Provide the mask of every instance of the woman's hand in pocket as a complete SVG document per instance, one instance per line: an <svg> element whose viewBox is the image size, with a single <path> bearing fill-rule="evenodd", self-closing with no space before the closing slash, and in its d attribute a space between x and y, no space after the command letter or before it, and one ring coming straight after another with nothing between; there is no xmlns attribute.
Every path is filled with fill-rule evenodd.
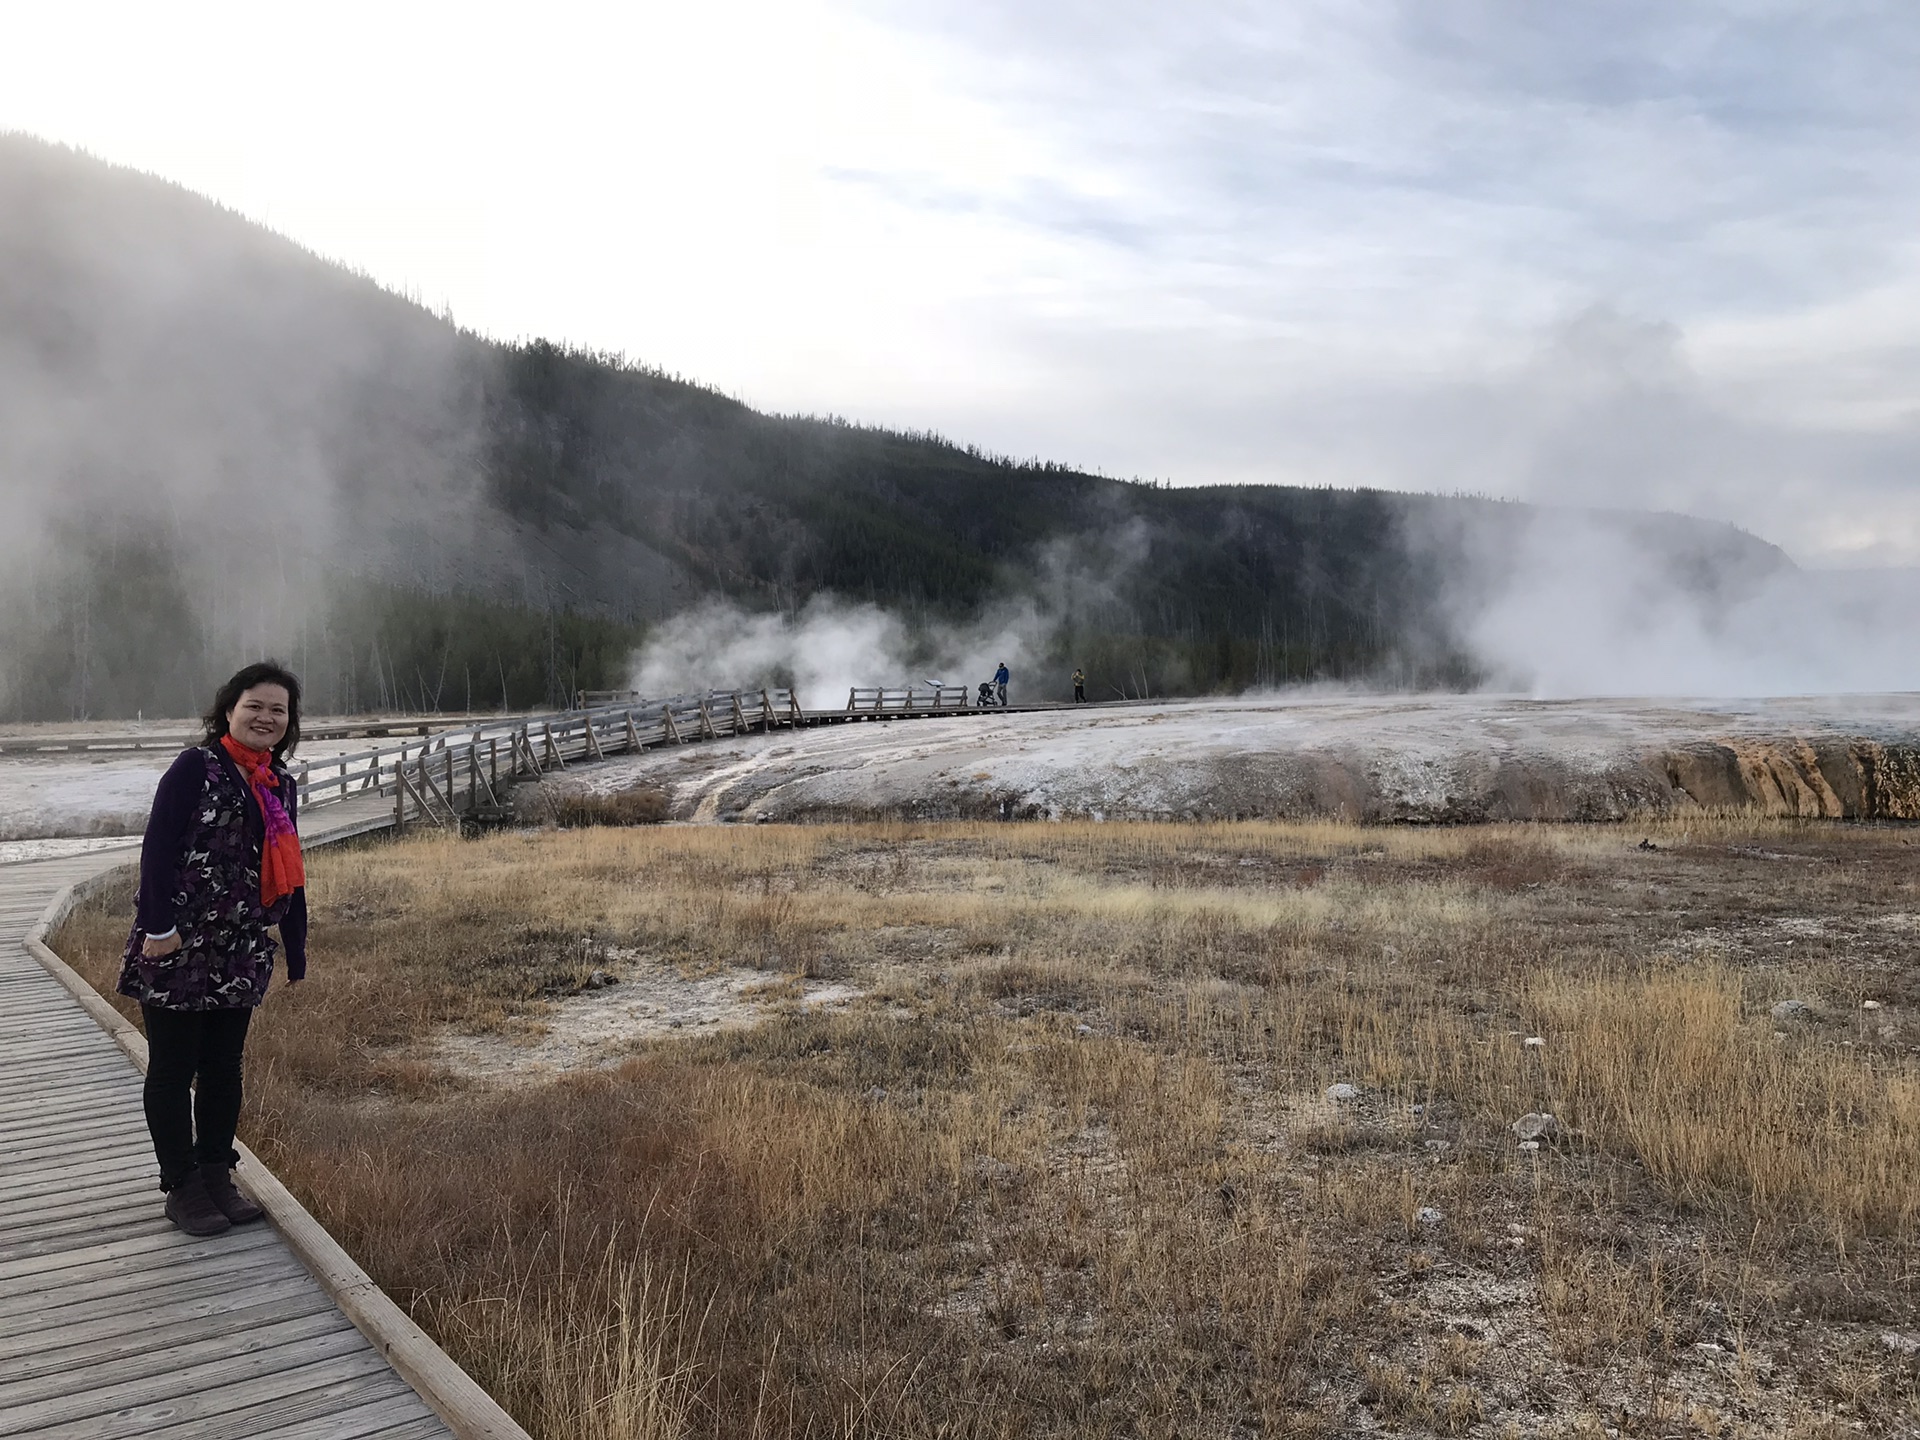
<svg viewBox="0 0 1920 1440"><path fill-rule="evenodd" d="M143 939L142 954L147 959L158 959L177 952L182 946L181 937L177 930L172 934L159 938L148 936Z"/></svg>

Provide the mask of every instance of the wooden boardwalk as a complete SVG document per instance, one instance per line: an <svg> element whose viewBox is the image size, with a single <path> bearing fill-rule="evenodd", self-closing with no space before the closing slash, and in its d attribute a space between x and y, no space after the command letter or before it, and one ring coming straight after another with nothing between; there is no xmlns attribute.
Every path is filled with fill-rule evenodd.
<svg viewBox="0 0 1920 1440"><path fill-rule="evenodd" d="M127 849L0 867L0 1435L70 1440L159 1435L175 1440L416 1440L457 1435L520 1435L510 1421L449 1425L394 1366L405 1356L414 1367L452 1366L415 1332L410 1340L375 1322L370 1340L333 1298L343 1288L337 1268L329 1289L296 1254L300 1211L282 1233L281 1216L210 1239L192 1240L165 1221L141 1105L141 1073L117 1041L26 948L27 935L63 888L138 858ZM391 823L392 804L376 796L326 807L308 816L309 845Z"/></svg>

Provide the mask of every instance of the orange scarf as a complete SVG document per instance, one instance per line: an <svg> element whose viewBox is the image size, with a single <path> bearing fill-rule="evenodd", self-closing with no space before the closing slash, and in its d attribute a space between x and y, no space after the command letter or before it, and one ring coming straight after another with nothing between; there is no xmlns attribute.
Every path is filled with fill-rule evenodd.
<svg viewBox="0 0 1920 1440"><path fill-rule="evenodd" d="M304 885L304 863L297 832L277 793L281 780L272 767L270 752L257 751L237 741L229 734L221 737L222 748L239 767L259 805L265 825L260 867L263 906L268 906Z"/></svg>

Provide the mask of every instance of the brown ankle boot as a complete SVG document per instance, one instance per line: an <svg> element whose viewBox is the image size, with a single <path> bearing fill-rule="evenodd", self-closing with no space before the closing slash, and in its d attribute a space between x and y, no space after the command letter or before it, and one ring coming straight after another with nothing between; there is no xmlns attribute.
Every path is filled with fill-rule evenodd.
<svg viewBox="0 0 1920 1440"><path fill-rule="evenodd" d="M231 1225L243 1225L260 1219L265 1212L237 1189L233 1183L229 1169L225 1165L203 1164L198 1170L206 1192L214 1205Z"/></svg>
<svg viewBox="0 0 1920 1440"><path fill-rule="evenodd" d="M166 1217L187 1234L198 1237L217 1235L229 1229L231 1224L208 1191L202 1169L191 1169L168 1193L165 1208Z"/></svg>

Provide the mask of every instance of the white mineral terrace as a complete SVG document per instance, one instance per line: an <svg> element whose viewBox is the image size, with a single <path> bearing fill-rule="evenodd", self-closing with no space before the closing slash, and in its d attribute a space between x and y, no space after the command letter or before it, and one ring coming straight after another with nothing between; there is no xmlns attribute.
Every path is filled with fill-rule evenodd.
<svg viewBox="0 0 1920 1440"><path fill-rule="evenodd" d="M1611 699L1548 701L1485 695L1364 696L1322 694L974 715L899 723L859 723L736 738L618 758L556 782L604 792L649 782L669 790L676 819L749 821L872 815L1133 818L1341 815L1360 820L1605 819L1682 804L1755 804L1792 813L1846 813L1847 787L1885 781L1895 768L1874 758L1920 745L1920 695L1698 701Z"/></svg>

